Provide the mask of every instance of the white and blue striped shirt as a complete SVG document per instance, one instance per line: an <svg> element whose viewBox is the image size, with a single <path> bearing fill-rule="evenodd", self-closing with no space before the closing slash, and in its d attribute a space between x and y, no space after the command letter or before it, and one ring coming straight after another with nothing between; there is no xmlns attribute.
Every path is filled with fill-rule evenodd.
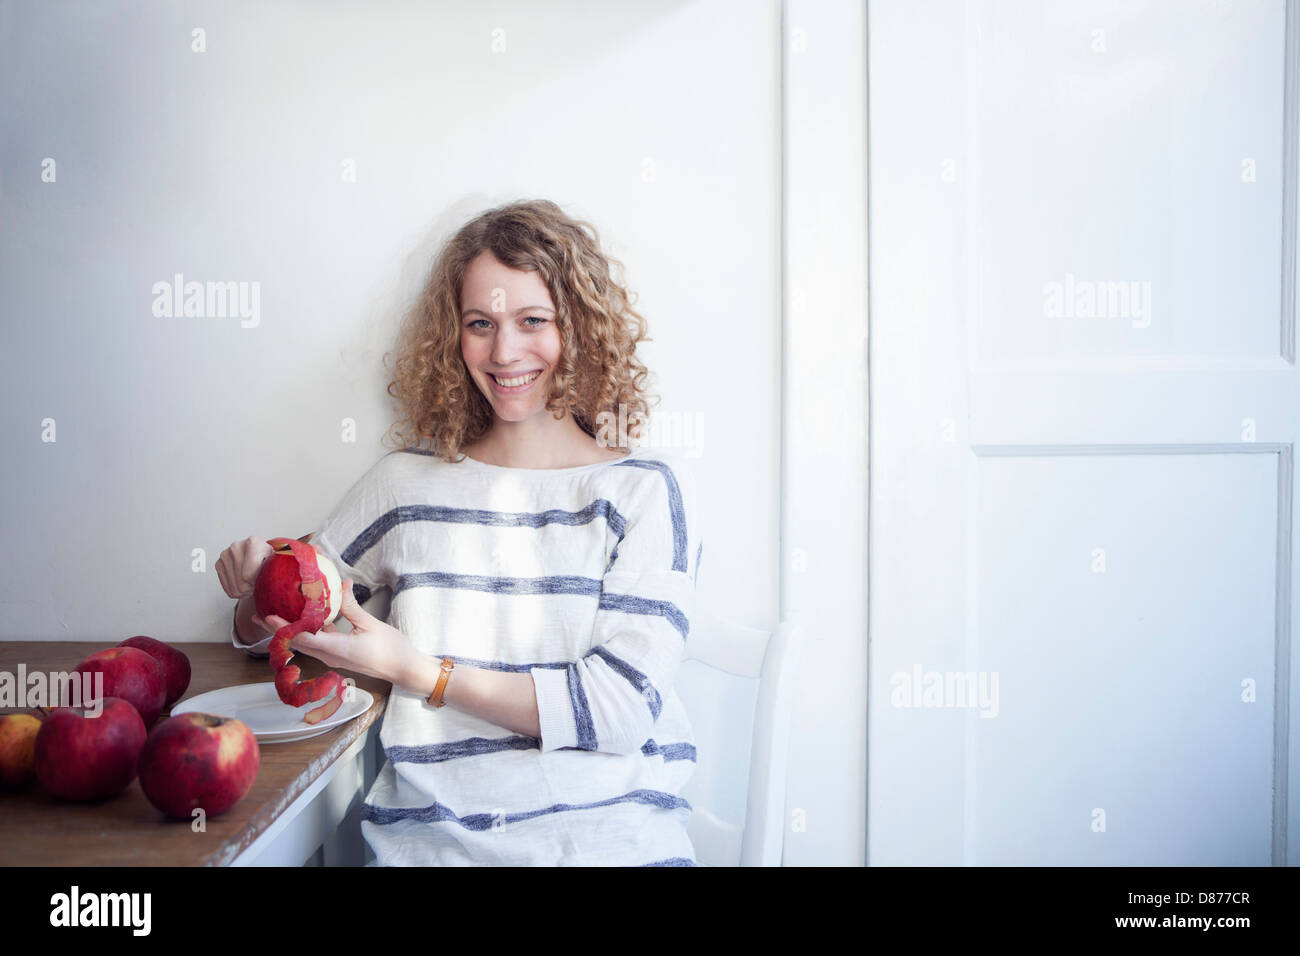
<svg viewBox="0 0 1300 956"><path fill-rule="evenodd" d="M422 697L394 687L380 733L387 759L362 807L362 831L381 865L695 865L694 852L686 831L691 806L679 794L696 767L692 728L672 686L689 631L702 546L693 473L679 454L636 449L621 460L563 469L517 469L467 459L453 464L416 450L387 454L354 484L311 541L353 581L359 602L384 586L391 590L389 622L431 657L451 656L460 665L533 675L542 738L520 735L451 707L435 709Z"/></svg>

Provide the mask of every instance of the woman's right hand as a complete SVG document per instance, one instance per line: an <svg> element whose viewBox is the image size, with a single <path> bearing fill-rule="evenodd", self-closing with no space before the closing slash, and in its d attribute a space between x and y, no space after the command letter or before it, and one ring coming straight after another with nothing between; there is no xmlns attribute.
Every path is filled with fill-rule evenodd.
<svg viewBox="0 0 1300 956"><path fill-rule="evenodd" d="M235 542L222 552L216 564L216 570L223 589L229 597L238 599L252 594L257 576L266 560L274 553L266 538L249 537L241 541Z"/></svg>

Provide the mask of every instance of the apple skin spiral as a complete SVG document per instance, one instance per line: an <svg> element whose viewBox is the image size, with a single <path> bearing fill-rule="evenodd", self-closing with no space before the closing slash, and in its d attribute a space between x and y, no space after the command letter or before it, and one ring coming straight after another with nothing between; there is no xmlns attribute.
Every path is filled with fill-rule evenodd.
<svg viewBox="0 0 1300 956"><path fill-rule="evenodd" d="M319 677L302 682L300 667L289 663L293 656L290 643L298 633L317 631L337 618L343 602L341 578L334 564L310 545L290 538L273 538L268 541L274 552L264 564L255 583L254 600L258 615L265 619L273 614L290 622L276 631L268 648L277 691L283 703L296 707L331 697L327 703L308 712L303 719L309 724L315 724L333 715L342 703L342 680L336 672L330 671Z"/></svg>

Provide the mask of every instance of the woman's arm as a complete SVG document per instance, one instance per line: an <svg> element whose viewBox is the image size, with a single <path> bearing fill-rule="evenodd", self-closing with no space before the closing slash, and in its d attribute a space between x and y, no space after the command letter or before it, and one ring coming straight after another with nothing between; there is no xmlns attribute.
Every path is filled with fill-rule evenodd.
<svg viewBox="0 0 1300 956"><path fill-rule="evenodd" d="M352 634L342 634L331 623L315 634L303 633L292 639L291 648L320 659L326 666L342 668L384 680L425 700L433 693L440 673L441 659L422 653L405 634L358 606L349 578L343 581L344 602L340 614L354 626ZM456 663L444 689L443 703L510 730L540 739L540 725L534 681L530 673L504 673ZM288 622L274 615L264 619L273 631Z"/></svg>
<svg viewBox="0 0 1300 956"><path fill-rule="evenodd" d="M540 739L540 727L535 686L530 673L509 673L474 667L457 662L448 679L443 695L444 704L520 734ZM440 674L441 659L420 654L395 683L427 699L432 694Z"/></svg>

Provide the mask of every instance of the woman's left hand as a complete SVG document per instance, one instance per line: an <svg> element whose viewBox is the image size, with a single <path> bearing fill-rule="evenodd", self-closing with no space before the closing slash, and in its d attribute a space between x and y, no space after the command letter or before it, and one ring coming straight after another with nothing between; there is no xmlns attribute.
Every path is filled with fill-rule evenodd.
<svg viewBox="0 0 1300 956"><path fill-rule="evenodd" d="M341 668L398 684L401 676L406 674L422 655L408 637L400 631L362 609L355 599L350 578L342 581L343 602L340 613L356 629L350 634L341 633L331 624L326 624L318 633L304 632L293 638L290 647L318 659L330 668ZM289 623L275 614L263 619L255 616L253 620L276 630Z"/></svg>

